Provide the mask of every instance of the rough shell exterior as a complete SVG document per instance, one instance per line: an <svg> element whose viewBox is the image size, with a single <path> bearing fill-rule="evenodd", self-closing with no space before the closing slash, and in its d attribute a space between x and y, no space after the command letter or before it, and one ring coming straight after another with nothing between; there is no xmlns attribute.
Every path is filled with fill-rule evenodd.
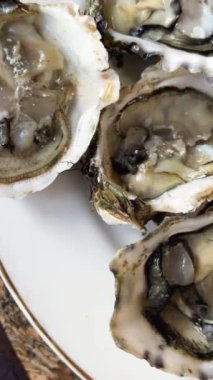
<svg viewBox="0 0 213 380"><path fill-rule="evenodd" d="M164 70L169 72L174 71L181 67L187 67L191 73L205 72L206 76L213 77L213 56L203 56L197 53L180 50L167 46L163 44L136 37L125 35L112 30L109 31L111 35L115 41L119 41L125 44L131 45L135 45L133 51L140 54L144 54L144 53L149 55L156 54L160 56L162 60Z"/></svg>
<svg viewBox="0 0 213 380"><path fill-rule="evenodd" d="M152 233L148 235L145 239L120 250L111 264L111 269L115 276L116 280L116 297L115 308L111 323L111 329L113 337L117 345L122 349L142 359L148 360L150 365L181 376L192 376L202 379L213 379L213 361L204 361L190 355L186 352L169 345L163 337L149 322L143 315L143 296L147 291L147 287L145 273L145 264L152 253L161 243L166 242L168 238L178 233L185 233L199 229L209 224L213 223L213 214L211 210L206 216L202 215L196 218L165 219L162 225Z"/></svg>

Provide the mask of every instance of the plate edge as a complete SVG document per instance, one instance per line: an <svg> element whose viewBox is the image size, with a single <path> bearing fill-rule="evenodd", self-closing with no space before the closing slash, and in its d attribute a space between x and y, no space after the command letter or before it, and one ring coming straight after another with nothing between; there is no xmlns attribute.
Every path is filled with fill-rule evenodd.
<svg viewBox="0 0 213 380"><path fill-rule="evenodd" d="M83 380L95 380L91 376L86 373L80 366L75 363L75 361L68 357L68 356L49 335L35 317L26 304L17 290L14 284L10 278L1 260L0 263L0 276L4 284L11 295L15 302L31 325L43 340L48 346L59 358L66 365L78 376Z"/></svg>

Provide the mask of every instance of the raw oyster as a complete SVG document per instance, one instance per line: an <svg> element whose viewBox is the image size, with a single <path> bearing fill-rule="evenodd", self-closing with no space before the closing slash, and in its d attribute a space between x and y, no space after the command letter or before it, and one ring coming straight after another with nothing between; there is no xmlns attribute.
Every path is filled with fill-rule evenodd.
<svg viewBox="0 0 213 380"><path fill-rule="evenodd" d="M100 41L100 36L92 18L88 16L81 16L77 6L70 1L33 1L25 1L21 3L17 1L4 1L0 7L0 32L1 36L0 51L1 68L0 73L0 94L1 98L0 111L0 196L22 197L31 192L41 190L52 182L59 173L69 168L78 161L87 148L95 131L101 109L118 98L119 82L117 75L109 69L107 52Z"/></svg>
<svg viewBox="0 0 213 380"><path fill-rule="evenodd" d="M134 85L123 89L119 101L106 109L103 113L100 121L99 132L98 151L92 163L92 168L97 180L93 182L93 198L96 209L107 222L112 223L117 222L143 224L144 220L154 213L187 213L196 210L202 203L213 199L213 102L212 98L213 88L211 81L202 74L192 74L182 68L173 73L165 73L158 65L145 70L140 81Z"/></svg>
<svg viewBox="0 0 213 380"><path fill-rule="evenodd" d="M107 20L110 34L114 39L130 45L135 44L139 49L143 53L151 54L156 53L163 57L164 67L169 70L175 70L181 66L188 66L191 71L196 72L203 70L211 77L213 73L213 0L154 0L104 0L96 2L96 8L93 4L93 12L97 14L97 19L101 20L100 13L102 13L103 20Z"/></svg>
<svg viewBox="0 0 213 380"><path fill-rule="evenodd" d="M148 360L151 365L182 376L195 376L201 379L213 379L213 300L212 296L213 288L213 211L210 207L205 213L189 218L171 218L165 219L161 226L143 240L120 250L110 266L116 278L116 298L115 309L111 324L111 330L115 341L120 348L140 358Z"/></svg>

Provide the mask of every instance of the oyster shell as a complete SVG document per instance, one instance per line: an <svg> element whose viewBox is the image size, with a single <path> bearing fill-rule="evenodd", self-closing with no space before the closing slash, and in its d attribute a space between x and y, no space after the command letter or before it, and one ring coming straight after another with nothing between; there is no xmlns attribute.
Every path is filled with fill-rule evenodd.
<svg viewBox="0 0 213 380"><path fill-rule="evenodd" d="M140 358L148 360L151 365L182 376L195 376L201 379L213 379L213 304L212 300L213 284L213 210L209 209L203 214L188 218L166 218L160 227L144 239L119 251L111 266L116 279L116 297L115 310L111 322L111 329L114 340L119 347Z"/></svg>
<svg viewBox="0 0 213 380"><path fill-rule="evenodd" d="M166 73L157 66L145 70L141 80L134 85L123 89L119 101L105 110L102 115L100 122L98 149L96 156L92 163L92 169L97 179L93 186L93 198L96 209L108 223L116 222L142 224L146 218L157 212L172 213L188 213L196 210L202 203L213 199L213 137L212 133L213 105L213 88L210 80L202 74L191 74L185 69L180 69L173 73Z"/></svg>
<svg viewBox="0 0 213 380"><path fill-rule="evenodd" d="M119 86L119 80L115 72L109 69L107 52L102 44L94 21L91 17L80 15L78 7L71 1L33 1L25 1L21 3L17 1L6 1L0 5L0 32L1 36L0 53L1 66L0 75L0 94L1 98L0 113L0 196L23 197L29 193L43 189L53 181L59 173L70 168L73 164L77 162L86 150L95 131L101 109L118 98Z"/></svg>
<svg viewBox="0 0 213 380"><path fill-rule="evenodd" d="M130 45L135 44L141 53L151 54L156 53L163 57L164 66L168 71L175 70L181 66L187 66L192 72L205 71L209 76L213 76L213 47L212 43L213 39L213 4L212 0L203 1L197 0L145 0L109 0L103 0L96 3L96 7L92 11L98 15L97 19L100 20L100 11L102 12L103 20L107 20L110 34L114 39Z"/></svg>

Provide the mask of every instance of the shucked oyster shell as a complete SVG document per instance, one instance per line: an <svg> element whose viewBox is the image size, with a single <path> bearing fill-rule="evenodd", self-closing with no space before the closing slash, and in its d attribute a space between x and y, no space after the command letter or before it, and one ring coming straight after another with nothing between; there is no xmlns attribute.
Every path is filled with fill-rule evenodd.
<svg viewBox="0 0 213 380"><path fill-rule="evenodd" d="M115 341L120 348L140 358L148 360L151 365L182 376L193 376L208 380L213 378L213 300L212 296L213 288L213 210L209 209L203 214L189 218L165 219L161 226L143 240L138 242L119 251L111 266L116 279L116 298L115 309L111 323L111 330Z"/></svg>
<svg viewBox="0 0 213 380"><path fill-rule="evenodd" d="M101 109L117 99L119 88L119 81L117 76L112 70L108 70L108 54L100 41L100 37L92 17L80 15L78 8L72 1L25 1L25 6L17 1L4 1L0 7L0 32L1 36L0 53L1 66L0 77L0 195L16 197L22 197L28 193L40 190L50 184L57 176L61 172L69 168L78 161L87 148L95 131Z"/></svg>
<svg viewBox="0 0 213 380"><path fill-rule="evenodd" d="M102 21L103 24L102 18L108 22L108 31L113 38L126 44L136 45L142 53L152 54L155 53L163 57L164 66L168 71L175 70L181 66L187 66L192 72L205 71L209 76L213 75L213 4L212 0L144 0L102 0L93 2L97 5L92 7L94 12L97 16L97 19Z"/></svg>
<svg viewBox="0 0 213 380"><path fill-rule="evenodd" d="M213 137L212 133L213 107L213 89L211 81L202 74L191 74L185 69L180 69L173 73L166 73L160 69L160 66L154 66L143 73L141 80L134 85L123 89L118 102L105 110L101 117L99 129L98 151L93 161L91 171L96 174L93 178L93 198L96 209L107 222L112 223L120 222L141 224L154 213L187 213L196 210L202 203L213 199Z"/></svg>

